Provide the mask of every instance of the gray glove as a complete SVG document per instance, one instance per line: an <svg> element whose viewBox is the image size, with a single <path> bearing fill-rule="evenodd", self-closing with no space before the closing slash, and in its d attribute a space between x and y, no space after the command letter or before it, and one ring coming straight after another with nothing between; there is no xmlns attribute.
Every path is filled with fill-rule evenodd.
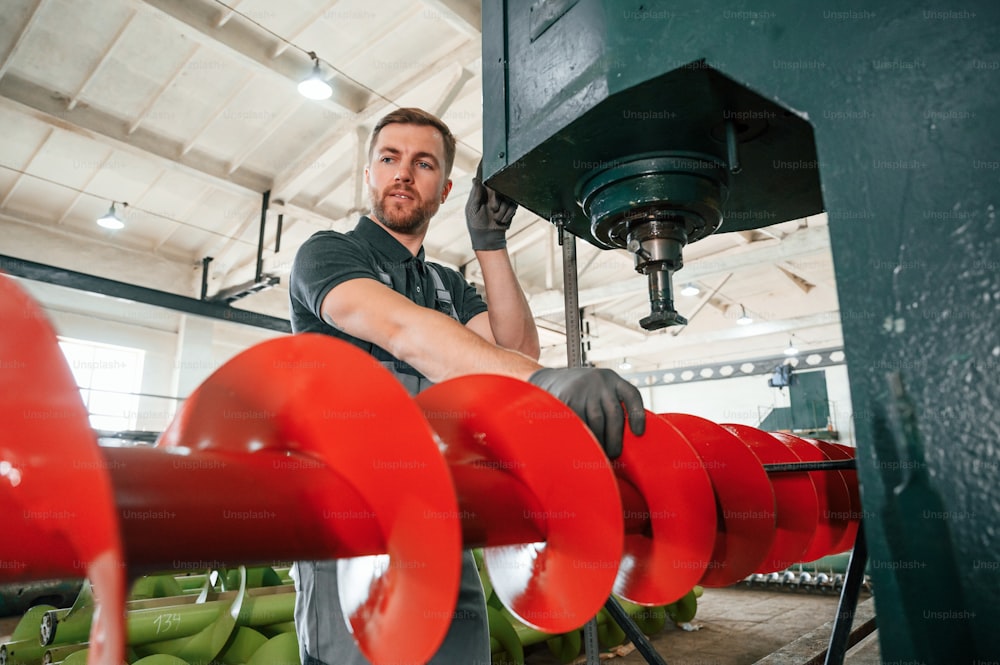
<svg viewBox="0 0 1000 665"><path fill-rule="evenodd" d="M639 390L610 369L596 368L576 368L560 369L546 368L535 371L529 378L529 382L549 392L570 407L588 426L597 438L609 458L616 459L622 452L626 411L630 430L639 437L645 430L645 411Z"/></svg>
<svg viewBox="0 0 1000 665"><path fill-rule="evenodd" d="M514 201L486 186L482 182L482 163L480 161L466 205L466 219L473 250L498 250L506 247L506 234L518 206Z"/></svg>

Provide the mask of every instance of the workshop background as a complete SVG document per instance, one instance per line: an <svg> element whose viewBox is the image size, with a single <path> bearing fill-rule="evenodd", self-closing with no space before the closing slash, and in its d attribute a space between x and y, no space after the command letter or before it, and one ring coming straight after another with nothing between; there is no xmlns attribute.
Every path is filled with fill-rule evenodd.
<svg viewBox="0 0 1000 665"><path fill-rule="evenodd" d="M349 230L369 208L362 173L372 123L394 107L419 106L443 117L458 139L453 192L432 223L425 245L428 259L456 268L475 284L482 278L464 226L464 202L484 148L484 25L503 12L545 10L556 18L607 15L603 72L679 69L701 61L809 122L815 134L817 163L779 168L818 170L824 208L802 218L783 219L763 208L752 213L759 228L710 235L684 248L684 267L674 275L675 305L688 324L648 332L638 324L650 309L647 282L628 251L577 241L584 361L619 371L641 389L648 408L775 430L796 431L857 446L879 614L883 657L894 662L946 662L934 634L969 636L979 657L1000 655L994 624L1000 611L1000 423L994 407L1000 397L1000 234L995 211L1000 184L1000 12L986 1L917 6L897 1L801 6L792 2L729 2L698 8L667 2L480 2L469 0L5 0L0 22L0 269L15 276L53 321L96 430L162 432L186 396L224 362L255 343L286 334L288 275L296 249L316 230ZM548 219L521 207L507 243L541 335L543 364L565 365L567 341L558 232ZM927 469L926 501L894 506L894 488L906 486L912 465ZM308 99L296 88L316 70L333 90L327 99ZM915 402L917 434L897 422L897 401ZM643 108L621 118L640 134L658 110ZM782 365L790 365L797 380L791 386L770 386ZM908 394L894 396L886 374L902 375ZM122 227L111 230L95 222L110 210ZM501 168L496 156L487 155L487 176Z"/></svg>

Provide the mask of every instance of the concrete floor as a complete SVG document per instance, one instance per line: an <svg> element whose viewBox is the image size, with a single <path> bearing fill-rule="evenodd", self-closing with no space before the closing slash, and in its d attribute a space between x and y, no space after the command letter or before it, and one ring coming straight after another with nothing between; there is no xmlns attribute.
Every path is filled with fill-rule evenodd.
<svg viewBox="0 0 1000 665"><path fill-rule="evenodd" d="M670 625L653 640L653 645L669 665L750 665L834 618L838 600L837 596L772 590L731 588L727 589L707 589L699 602L698 613L693 623L701 627L699 631L687 632ZM851 665L874 665L879 663L877 638L873 635L859 643L848 655L847 663ZM555 665L559 662L543 646L528 652L528 665ZM641 665L647 662L637 651L607 660L609 664ZM0 643L6 640L19 620L15 617L0 619ZM863 593L862 600L869 596Z"/></svg>
<svg viewBox="0 0 1000 665"><path fill-rule="evenodd" d="M653 646L669 665L750 665L833 619L836 615L838 596L757 589L729 588L725 589L706 589L699 603L697 615L692 623L701 627L699 631L688 632L678 629L668 622L668 627L651 641ZM879 663L877 640L873 644L862 641L850 652L847 662L853 665L874 665ZM530 665L555 665L559 662L543 646L532 652L525 661ZM645 659L635 650L627 655L606 660L609 664L636 665L646 664ZM868 651L864 655L859 652L863 644ZM870 596L863 594L862 600Z"/></svg>

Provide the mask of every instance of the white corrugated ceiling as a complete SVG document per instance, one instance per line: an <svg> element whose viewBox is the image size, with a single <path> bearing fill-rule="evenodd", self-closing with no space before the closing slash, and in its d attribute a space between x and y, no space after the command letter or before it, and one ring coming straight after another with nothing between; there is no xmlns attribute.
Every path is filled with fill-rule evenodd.
<svg viewBox="0 0 1000 665"><path fill-rule="evenodd" d="M478 274L463 220L464 198L481 151L480 5L474 0L228 0L6 0L0 20L0 225L4 236L0 253L195 297L200 293L202 258L212 256L208 293L248 281L254 274L262 193L271 190L265 270L285 277L298 244L318 229L350 229L368 202L359 180L372 121L396 106L417 105L442 115L460 141L453 194L439 214L426 241L427 254L446 264L466 267L473 282ZM825 217L788 222L757 231L711 237L690 246L677 285L694 280L702 295L678 299L678 309L692 320L688 327L648 334L637 323L648 312L645 278L633 272L631 256L621 251L602 252L579 242L581 302L589 325L589 360L615 368L626 357L636 371L676 366L680 362L728 360L772 355L787 346L791 334L801 349L835 347L841 344L838 308ZM560 253L551 224L520 210L509 241L516 267L539 321L547 364L564 362ZM331 101L310 101L297 94L296 83L312 70L308 51L316 52L336 91ZM286 318L287 293L284 281L278 288L242 299L238 306ZM111 233L93 223L112 201L126 201L127 228ZM280 253L273 252L277 214L284 214ZM756 319L753 325L735 327L741 304Z"/></svg>

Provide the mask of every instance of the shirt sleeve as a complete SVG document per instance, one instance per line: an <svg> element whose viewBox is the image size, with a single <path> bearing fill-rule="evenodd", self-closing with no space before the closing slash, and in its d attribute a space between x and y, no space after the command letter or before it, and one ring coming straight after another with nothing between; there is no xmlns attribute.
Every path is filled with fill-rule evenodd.
<svg viewBox="0 0 1000 665"><path fill-rule="evenodd" d="M379 280L372 263L359 244L344 234L332 231L323 231L313 235L300 246L293 263L289 284L289 288L293 309L305 310L318 320L322 321L321 306L326 295L336 286L352 279L365 278Z"/></svg>

